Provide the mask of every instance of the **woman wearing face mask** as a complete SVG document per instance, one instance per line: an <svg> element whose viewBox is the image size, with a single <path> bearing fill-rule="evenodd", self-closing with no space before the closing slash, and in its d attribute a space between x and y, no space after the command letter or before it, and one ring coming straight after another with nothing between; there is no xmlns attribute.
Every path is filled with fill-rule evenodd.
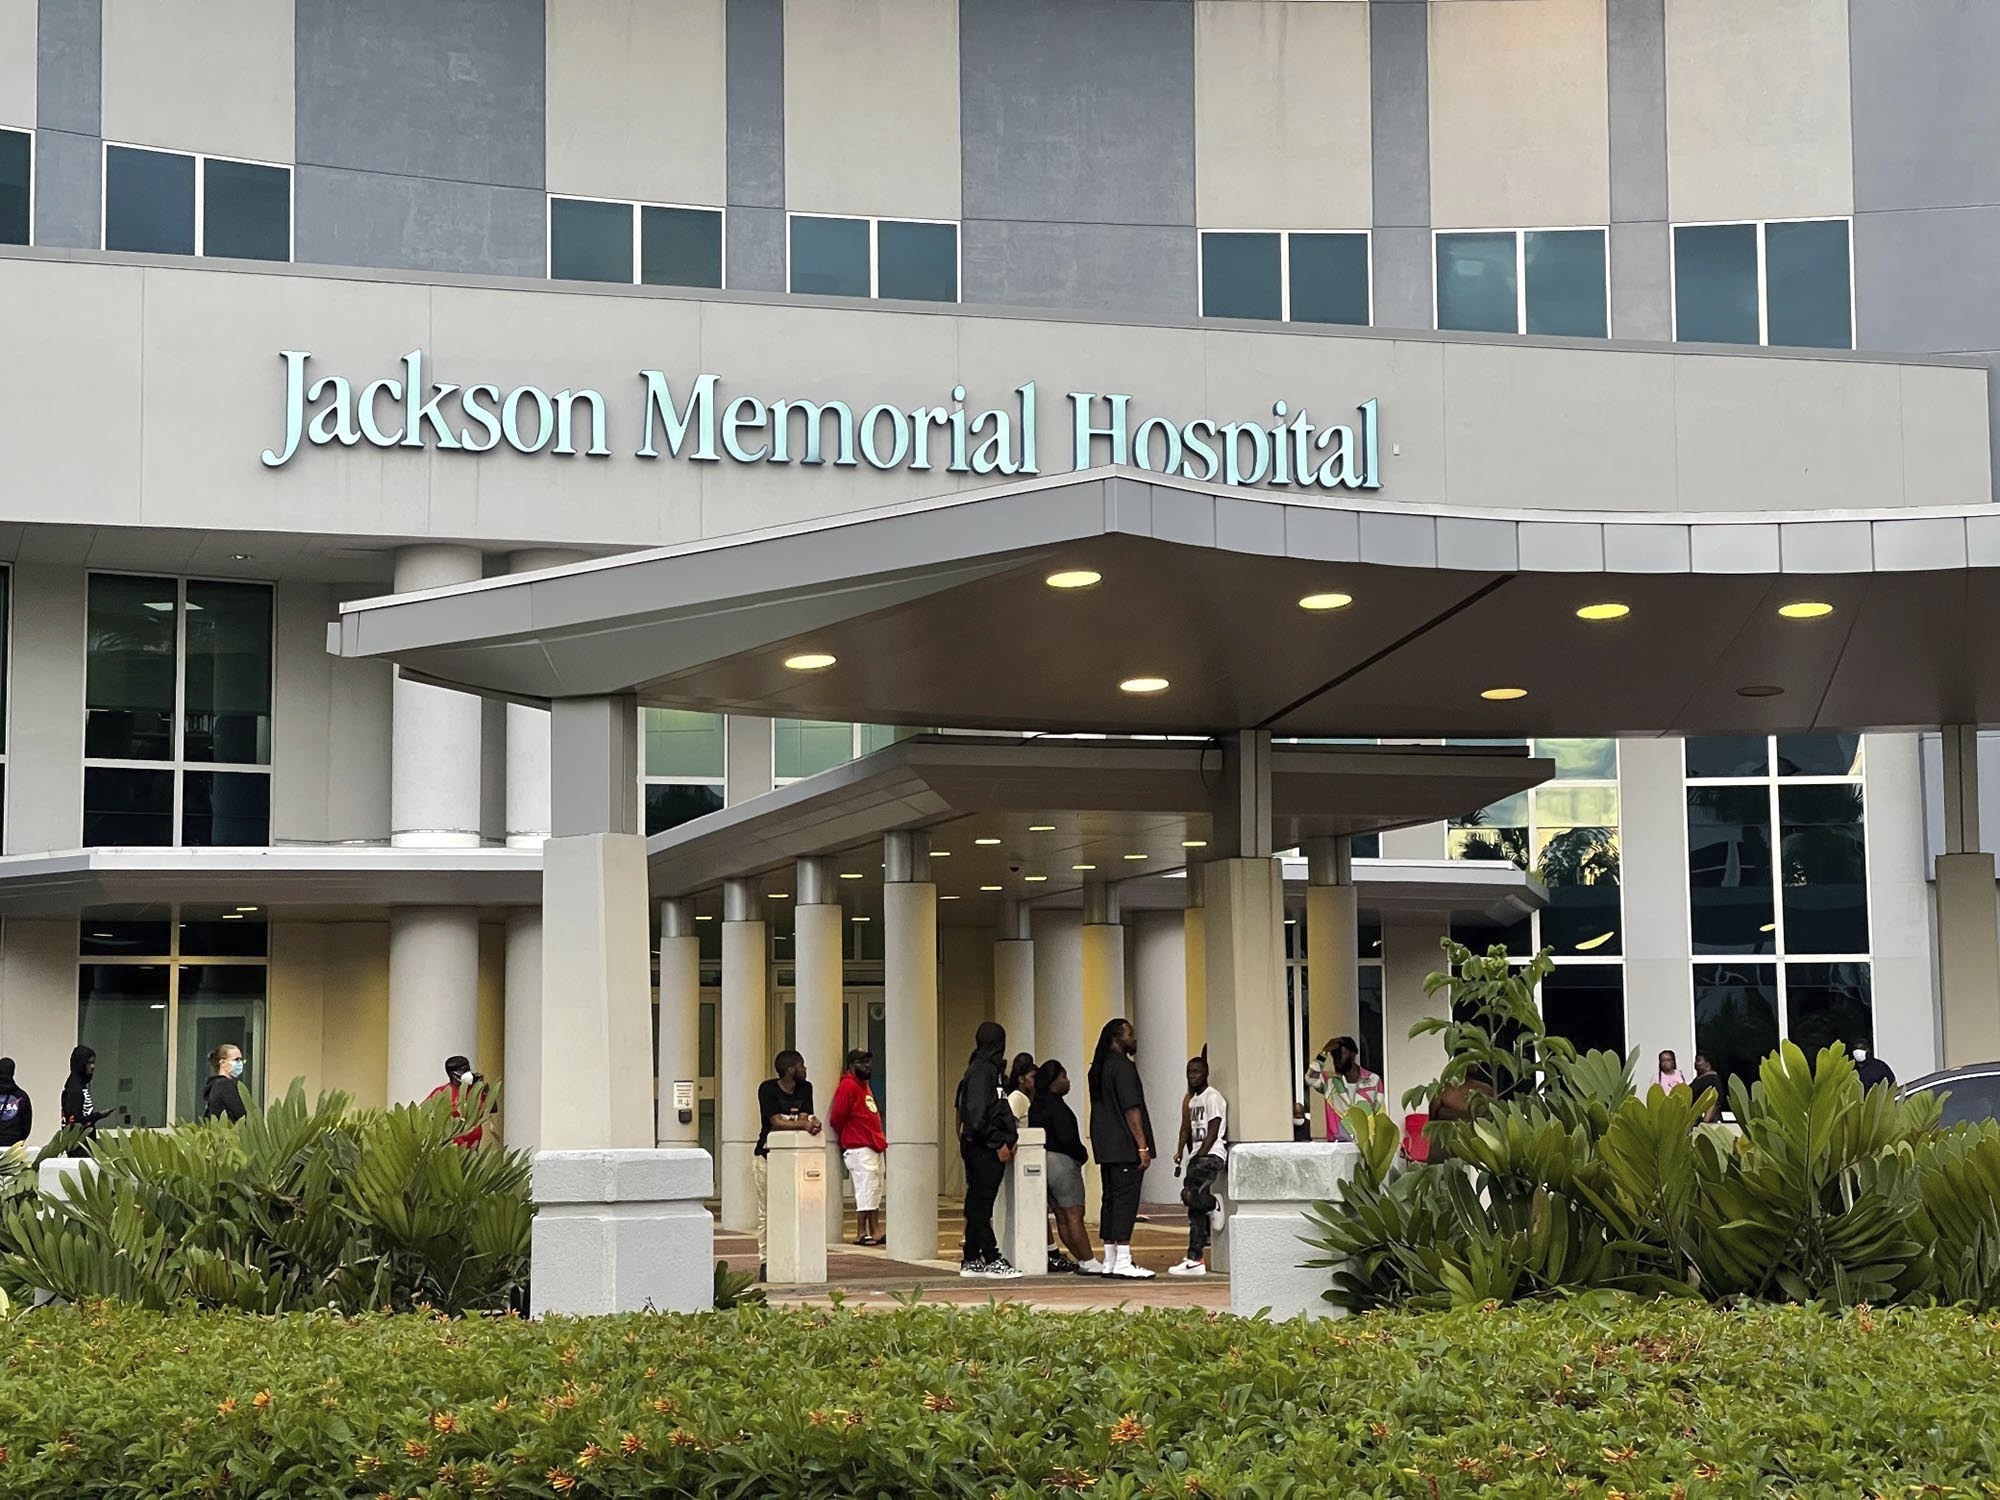
<svg viewBox="0 0 2000 1500"><path fill-rule="evenodd" d="M204 1086L202 1119L211 1119L225 1116L233 1122L242 1120L246 1111L239 1084L245 1064L240 1048L232 1044L222 1044L208 1054L211 1073Z"/></svg>

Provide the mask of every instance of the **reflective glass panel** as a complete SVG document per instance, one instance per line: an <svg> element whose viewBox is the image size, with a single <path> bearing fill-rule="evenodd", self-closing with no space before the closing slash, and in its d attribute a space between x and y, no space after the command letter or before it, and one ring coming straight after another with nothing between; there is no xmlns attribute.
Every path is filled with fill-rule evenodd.
<svg viewBox="0 0 2000 1500"><path fill-rule="evenodd" d="M135 1127L158 1127L167 1124L166 1111L168 997L171 971L166 965L118 965L85 963L79 966L78 1042L95 1050L98 1063L91 1087L95 1110L128 1109ZM104 1122L104 1128L119 1128L124 1122L115 1118Z"/></svg>
<svg viewBox="0 0 2000 1500"><path fill-rule="evenodd" d="M886 220L877 224L877 296L884 298L952 303L958 301L958 234L957 225Z"/></svg>
<svg viewBox="0 0 2000 1500"><path fill-rule="evenodd" d="M268 766L271 753L272 652L272 590L266 585L192 580L187 584L185 715L183 756L186 760Z"/></svg>
<svg viewBox="0 0 2000 1500"><path fill-rule="evenodd" d="M1684 744L1687 777L1691 780L1767 775L1769 769L1768 740L1766 736L1710 736L1688 738Z"/></svg>
<svg viewBox="0 0 2000 1500"><path fill-rule="evenodd" d="M106 150L104 196L104 243L106 250L189 255L195 253L195 158L185 155L113 146Z"/></svg>
<svg viewBox="0 0 2000 1500"><path fill-rule="evenodd" d="M265 772L220 772L189 770L183 773L181 845L191 847L220 846L259 846L269 844L271 775Z"/></svg>
<svg viewBox="0 0 2000 1500"><path fill-rule="evenodd" d="M1759 343L1757 251L1757 227L1753 224L1679 226L1674 229L1674 264L1676 337L1678 341L1753 344Z"/></svg>
<svg viewBox="0 0 2000 1500"><path fill-rule="evenodd" d="M1584 827L1558 831L1545 845L1538 871L1549 889L1549 904L1542 913L1542 942L1560 955L1614 956L1622 952L1622 912L1617 829Z"/></svg>
<svg viewBox="0 0 2000 1500"><path fill-rule="evenodd" d="M1453 914L1449 928L1451 938L1483 956L1494 945L1501 945L1510 957L1526 958L1533 954L1532 921L1526 918L1504 927L1461 914Z"/></svg>
<svg viewBox="0 0 2000 1500"><path fill-rule="evenodd" d="M169 953L171 936L169 923L164 920L137 920L121 917L109 917L86 911L80 917L79 944L83 955L148 956L163 956Z"/></svg>
<svg viewBox="0 0 2000 1500"><path fill-rule="evenodd" d="M93 575L88 582L85 755L89 758L163 760L172 759L176 663L176 585L173 579Z"/></svg>
<svg viewBox="0 0 2000 1500"><path fill-rule="evenodd" d="M1380 1075L1383 1070L1384 1029L1383 994L1383 969L1380 965L1364 964L1358 970L1360 1030L1356 1040L1360 1049L1363 1066Z"/></svg>
<svg viewBox="0 0 2000 1500"><path fill-rule="evenodd" d="M648 837L722 808L724 800L721 784L653 783L644 787L646 831Z"/></svg>
<svg viewBox="0 0 2000 1500"><path fill-rule="evenodd" d="M1282 316L1280 235L1273 233L1215 232L1202 235L1202 312L1208 317L1277 320Z"/></svg>
<svg viewBox="0 0 2000 1500"><path fill-rule="evenodd" d="M1776 969L1773 965L1696 965L1693 971L1696 1051L1706 1056L1725 1082L1733 1076L1744 1078L1746 1086L1755 1081L1761 1060L1778 1046L1778 1015Z"/></svg>
<svg viewBox="0 0 2000 1500"><path fill-rule="evenodd" d="M1765 283L1767 343L1779 346L1850 348L1853 342L1848 223L1841 220L1771 223L1765 226Z"/></svg>
<svg viewBox="0 0 2000 1500"><path fill-rule="evenodd" d="M1368 858L1372 859L1381 857L1381 840L1378 832L1362 835L1357 835L1353 838L1351 854L1352 858Z"/></svg>
<svg viewBox="0 0 2000 1500"><path fill-rule="evenodd" d="M1779 788L1786 954L1867 953L1870 949L1863 795L1860 783L1784 785Z"/></svg>
<svg viewBox="0 0 2000 1500"><path fill-rule="evenodd" d="M646 206L641 208L641 283L719 289L723 284L722 216L720 211Z"/></svg>
<svg viewBox="0 0 2000 1500"><path fill-rule="evenodd" d="M644 774L649 777L721 778L724 774L724 717L719 714L695 711L647 708L644 720Z"/></svg>
<svg viewBox="0 0 2000 1500"><path fill-rule="evenodd" d="M1618 766L1616 740L1611 738L1574 738L1570 739L1541 739L1534 742L1534 755L1555 760L1557 779L1599 780L1615 780Z"/></svg>
<svg viewBox="0 0 2000 1500"><path fill-rule="evenodd" d="M1797 734L1777 737L1777 771L1780 776L1859 776L1862 771L1862 737L1858 734L1828 733Z"/></svg>
<svg viewBox="0 0 2000 1500"><path fill-rule="evenodd" d="M1289 243L1289 313L1291 321L1335 325L1366 326L1370 320L1369 244L1365 234L1292 233Z"/></svg>
<svg viewBox="0 0 2000 1500"><path fill-rule="evenodd" d="M31 175L32 137L28 132L0 130L0 244L27 245L31 239L30 179Z"/></svg>
<svg viewBox="0 0 2000 1500"><path fill-rule="evenodd" d="M794 293L866 297L870 295L869 225L866 220L796 216L790 220L790 258L789 289Z"/></svg>
<svg viewBox="0 0 2000 1500"><path fill-rule="evenodd" d="M255 911L246 913L233 906L192 905L182 907L179 931L179 953L181 957L262 957L267 955L269 929L263 914Z"/></svg>
<svg viewBox="0 0 2000 1500"><path fill-rule="evenodd" d="M84 771L84 790L82 844L87 847L112 846L171 846L174 842L173 771L86 767Z"/></svg>
<svg viewBox="0 0 2000 1500"><path fill-rule="evenodd" d="M1436 236L1436 281L1437 327L1442 330L1519 333L1519 316L1515 234L1509 233L1445 233Z"/></svg>
<svg viewBox="0 0 2000 1500"><path fill-rule="evenodd" d="M262 964L181 966L177 1015L176 1115L181 1121L200 1117L206 1080L212 1070L208 1057L219 1047L232 1044L243 1051L245 1068L239 1083L246 1103L262 1103L266 1097L263 1073L266 971Z"/></svg>
<svg viewBox="0 0 2000 1500"><path fill-rule="evenodd" d="M1542 984L1542 1011L1547 1031L1566 1038L1581 1052L1608 1050L1623 1058L1626 1048L1623 975L1622 966L1613 964L1557 965Z"/></svg>
<svg viewBox="0 0 2000 1500"><path fill-rule="evenodd" d="M1769 792L1765 786L1691 787L1687 790L1692 942L1695 953L1775 953L1775 920L1772 886Z"/></svg>
<svg viewBox="0 0 2000 1500"><path fill-rule="evenodd" d="M1364 916L1357 919L1357 953L1364 959L1382 959L1382 926L1379 919Z"/></svg>
<svg viewBox="0 0 2000 1500"><path fill-rule="evenodd" d="M554 197L550 202L550 274L553 279L626 283L633 282L632 247L632 205L621 203L607 203Z"/></svg>
<svg viewBox="0 0 2000 1500"><path fill-rule="evenodd" d="M291 259L291 173L284 167L211 159L204 163L202 254L209 256L285 262Z"/></svg>
<svg viewBox="0 0 2000 1500"><path fill-rule="evenodd" d="M1815 1064L1821 1050L1837 1041L1851 1049L1857 1045L1873 1047L1871 975L1868 963L1795 963L1786 965L1786 1004L1788 1036Z"/></svg>
<svg viewBox="0 0 2000 1500"><path fill-rule="evenodd" d="M1607 330L1605 235L1601 229L1526 231L1523 248L1526 284L1526 333L1580 337L1605 337Z"/></svg>
<svg viewBox="0 0 2000 1500"><path fill-rule="evenodd" d="M853 758L853 725L843 722L778 719L773 722L774 754L774 775L780 779L792 779L810 775L845 763Z"/></svg>
<svg viewBox="0 0 2000 1500"><path fill-rule="evenodd" d="M7 669L6 632L11 623L10 604L11 570L0 567L0 750L5 748L7 693L8 686Z"/></svg>
<svg viewBox="0 0 2000 1500"><path fill-rule="evenodd" d="M902 739L925 732L921 730L896 726L863 724L859 727L860 753L865 754L884 748Z"/></svg>

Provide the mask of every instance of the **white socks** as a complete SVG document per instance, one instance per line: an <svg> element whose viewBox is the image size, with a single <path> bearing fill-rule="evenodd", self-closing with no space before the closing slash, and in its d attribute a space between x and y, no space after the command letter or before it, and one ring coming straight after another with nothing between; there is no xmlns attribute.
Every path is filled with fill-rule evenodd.
<svg viewBox="0 0 2000 1500"><path fill-rule="evenodd" d="M1123 1265L1130 1264L1129 1246L1106 1244L1103 1258L1108 1270L1115 1272Z"/></svg>

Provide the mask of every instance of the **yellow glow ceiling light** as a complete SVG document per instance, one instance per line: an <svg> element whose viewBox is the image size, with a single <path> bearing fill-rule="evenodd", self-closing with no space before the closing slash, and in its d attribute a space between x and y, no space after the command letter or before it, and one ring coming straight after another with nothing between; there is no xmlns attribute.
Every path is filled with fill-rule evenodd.
<svg viewBox="0 0 2000 1500"><path fill-rule="evenodd" d="M1182 841L1182 847L1191 849L1207 847L1207 841L1199 839L1187 839Z"/></svg>
<svg viewBox="0 0 2000 1500"><path fill-rule="evenodd" d="M1026 882L1033 883L1046 882L1049 877L1045 874L1029 874L1022 877Z"/></svg>
<svg viewBox="0 0 2000 1500"><path fill-rule="evenodd" d="M1079 568L1059 571L1049 574L1045 579L1045 584L1052 589L1065 590L1087 589L1100 583L1102 575L1097 571Z"/></svg>
<svg viewBox="0 0 2000 1500"><path fill-rule="evenodd" d="M1518 700L1527 697L1527 689L1519 687L1494 687L1482 691L1480 695L1483 700L1498 702Z"/></svg>
<svg viewBox="0 0 2000 1500"><path fill-rule="evenodd" d="M1145 853L1127 853L1122 857L1128 861L1142 861L1148 859L1149 855Z"/></svg>
<svg viewBox="0 0 2000 1500"><path fill-rule="evenodd" d="M1119 684L1120 690L1128 694L1141 695L1155 694L1165 691L1170 685L1169 680L1163 677L1142 675L1121 680Z"/></svg>
<svg viewBox="0 0 2000 1500"><path fill-rule="evenodd" d="M1324 612L1340 610L1349 606L1353 601L1351 595L1341 592L1328 591L1309 594L1298 599L1298 608L1313 612Z"/></svg>
<svg viewBox="0 0 2000 1500"><path fill-rule="evenodd" d="M1575 611L1577 618L1587 621L1608 621L1624 618L1630 614L1630 606L1621 602L1607 601L1583 605Z"/></svg>
<svg viewBox="0 0 2000 1500"><path fill-rule="evenodd" d="M977 837L974 841L977 846L998 846L1002 841L997 837Z"/></svg>
<svg viewBox="0 0 2000 1500"><path fill-rule="evenodd" d="M836 663L837 658L830 653L819 652L796 654L785 659L783 665L789 670L801 672L812 672L828 669Z"/></svg>
<svg viewBox="0 0 2000 1500"><path fill-rule="evenodd" d="M983 884L979 889L983 892L998 892L1003 888L997 884Z"/></svg>
<svg viewBox="0 0 2000 1500"><path fill-rule="evenodd" d="M1805 620L1822 618L1831 615L1834 611L1834 606L1828 602L1807 600L1787 603L1779 607L1778 612L1781 617L1792 620Z"/></svg>
<svg viewBox="0 0 2000 1500"><path fill-rule="evenodd" d="M1615 934L1613 931L1607 931L1598 935L1575 944L1577 951L1581 952L1594 951L1609 942Z"/></svg>
<svg viewBox="0 0 2000 1500"><path fill-rule="evenodd" d="M1055 825L1043 823L1039 823L1030 826L1028 831L1040 833L1051 832L1055 831Z"/></svg>
<svg viewBox="0 0 2000 1500"><path fill-rule="evenodd" d="M1078 863L1071 866L1072 870L1081 872L1086 871L1092 871L1096 869L1095 863Z"/></svg>

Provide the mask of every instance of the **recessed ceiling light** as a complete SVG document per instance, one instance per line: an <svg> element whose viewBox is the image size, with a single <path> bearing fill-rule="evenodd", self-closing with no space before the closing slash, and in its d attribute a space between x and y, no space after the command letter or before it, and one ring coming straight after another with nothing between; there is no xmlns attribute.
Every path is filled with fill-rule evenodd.
<svg viewBox="0 0 2000 1500"><path fill-rule="evenodd" d="M1097 571L1079 568L1059 571L1049 574L1045 579L1046 586L1060 590L1074 590L1091 588L1101 581L1102 575Z"/></svg>
<svg viewBox="0 0 2000 1500"><path fill-rule="evenodd" d="M962 898L956 894L943 894L938 897L938 901L956 901Z"/></svg>
<svg viewBox="0 0 2000 1500"><path fill-rule="evenodd" d="M977 837L974 841L977 846L998 846L1002 841L997 837Z"/></svg>
<svg viewBox="0 0 2000 1500"><path fill-rule="evenodd" d="M255 913L260 909L256 906L252 905L242 905L234 909L240 913Z"/></svg>
<svg viewBox="0 0 2000 1500"><path fill-rule="evenodd" d="M849 919L854 923L866 923L872 921L872 917L865 914L855 914Z"/></svg>
<svg viewBox="0 0 2000 1500"><path fill-rule="evenodd" d="M1584 605L1575 611L1577 618L1589 621L1605 621L1623 618L1630 614L1630 606L1625 603L1608 601Z"/></svg>
<svg viewBox="0 0 2000 1500"><path fill-rule="evenodd" d="M1769 698L1782 695L1784 690L1781 686L1766 684L1754 684L1740 687L1736 690L1738 696L1749 698Z"/></svg>
<svg viewBox="0 0 2000 1500"><path fill-rule="evenodd" d="M773 891L768 893L769 899L779 900L790 899L790 893L786 891Z"/></svg>
<svg viewBox="0 0 2000 1500"><path fill-rule="evenodd" d="M1285 926L1293 926L1297 925L1297 918L1287 918L1283 920Z"/></svg>
<svg viewBox="0 0 2000 1500"><path fill-rule="evenodd" d="M1093 871L1098 867L1093 863L1078 863L1071 866L1073 871Z"/></svg>
<svg viewBox="0 0 2000 1500"><path fill-rule="evenodd" d="M839 873L839 878L843 880L859 880L863 878L862 872L856 872L844 871Z"/></svg>
<svg viewBox="0 0 2000 1500"><path fill-rule="evenodd" d="M1207 847L1207 841L1199 839L1186 839L1182 841L1182 848L1203 848Z"/></svg>
<svg viewBox="0 0 2000 1500"><path fill-rule="evenodd" d="M113 938L114 934L110 932L92 932L91 937L96 940L109 940Z"/></svg>
<svg viewBox="0 0 2000 1500"><path fill-rule="evenodd" d="M1128 861L1142 861L1148 859L1149 855L1145 853L1127 853L1122 857Z"/></svg>
<svg viewBox="0 0 2000 1500"><path fill-rule="evenodd" d="M222 913L222 920L243 920L243 914L239 912Z"/></svg>
<svg viewBox="0 0 2000 1500"><path fill-rule="evenodd" d="M1001 886L997 884L983 884L979 889L983 892L998 892L1002 890Z"/></svg>
<svg viewBox="0 0 2000 1500"><path fill-rule="evenodd" d="M1308 611L1319 612L1339 610L1352 604L1352 595L1340 592L1320 592L1306 595L1298 600L1298 607Z"/></svg>
<svg viewBox="0 0 2000 1500"><path fill-rule="evenodd" d="M154 1002L149 1007L150 1010L165 1010L167 1005L163 1002Z"/></svg>
<svg viewBox="0 0 2000 1500"><path fill-rule="evenodd" d="M834 665L837 659L833 654L821 652L799 653L784 659L783 665L790 670L802 672L812 672L827 669Z"/></svg>
<svg viewBox="0 0 2000 1500"><path fill-rule="evenodd" d="M1122 680L1119 684L1120 690L1128 694L1145 695L1163 692L1170 686L1169 679L1157 676L1135 676Z"/></svg>
<svg viewBox="0 0 2000 1500"><path fill-rule="evenodd" d="M1045 874L1029 874L1022 877L1026 882L1033 883L1046 882L1049 877Z"/></svg>
<svg viewBox="0 0 2000 1500"><path fill-rule="evenodd" d="M951 857L951 851L943 849L933 849L929 851L929 857L933 859Z"/></svg>
<svg viewBox="0 0 2000 1500"><path fill-rule="evenodd" d="M1778 610L1780 616L1788 619L1799 620L1822 618L1834 613L1834 606L1827 601L1793 601L1780 606Z"/></svg>
<svg viewBox="0 0 2000 1500"><path fill-rule="evenodd" d="M1596 936L1579 942L1575 946L1578 951L1593 951L1610 941L1615 935L1615 931L1606 931Z"/></svg>
<svg viewBox="0 0 2000 1500"><path fill-rule="evenodd" d="M240 562L253 560L253 555L246 553L232 553L230 556L231 560Z"/></svg>
<svg viewBox="0 0 2000 1500"><path fill-rule="evenodd" d="M1490 701L1512 701L1527 697L1527 689L1518 687L1495 687L1481 691L1481 698Z"/></svg>
<svg viewBox="0 0 2000 1500"><path fill-rule="evenodd" d="M1055 831L1056 825L1043 823L1030 825L1028 831L1040 833Z"/></svg>
<svg viewBox="0 0 2000 1500"><path fill-rule="evenodd" d="M714 920L713 916L709 914L697 914L695 918L696 922L710 922Z"/></svg>

